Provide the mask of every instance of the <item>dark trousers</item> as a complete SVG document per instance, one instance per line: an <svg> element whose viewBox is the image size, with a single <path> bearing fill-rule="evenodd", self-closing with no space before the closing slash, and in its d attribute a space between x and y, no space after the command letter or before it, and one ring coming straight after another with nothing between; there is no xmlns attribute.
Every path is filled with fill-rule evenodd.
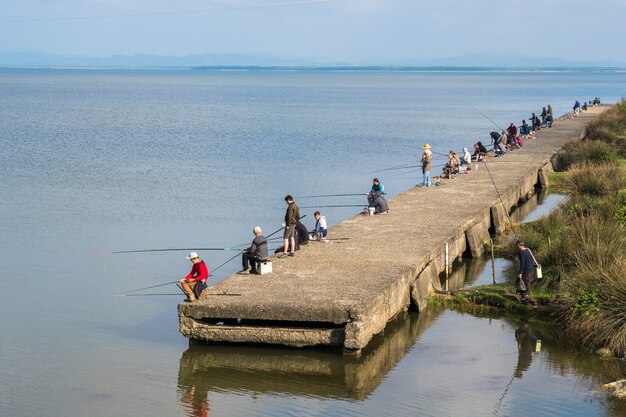
<svg viewBox="0 0 626 417"><path fill-rule="evenodd" d="M251 268L251 273L257 273L256 266L257 268L257 262L261 261L261 260L257 255L249 253L250 252L243 252L242 257L242 263L243 269L246 269Z"/></svg>
<svg viewBox="0 0 626 417"><path fill-rule="evenodd" d="M534 271L529 271L531 272L524 272L522 275L522 279L526 286L526 291L522 291L520 292L521 300L523 303L528 304L529 300L529 295L531 287L532 280L534 275Z"/></svg>

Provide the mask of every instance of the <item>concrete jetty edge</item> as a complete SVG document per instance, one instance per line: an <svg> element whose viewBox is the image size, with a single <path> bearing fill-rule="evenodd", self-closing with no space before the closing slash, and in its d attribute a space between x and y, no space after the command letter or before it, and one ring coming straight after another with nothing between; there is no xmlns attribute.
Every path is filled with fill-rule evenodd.
<svg viewBox="0 0 626 417"><path fill-rule="evenodd" d="M331 228L330 235L345 237L349 240L332 243L312 242L291 258L281 259L273 258L273 273L265 276L234 275L210 287L206 292L217 295L203 297L199 302L179 304L178 311L181 333L188 338L211 342L229 342L275 344L299 347L321 345L343 346L345 352L357 352L366 346L374 335L382 331L390 319L410 308L420 311L426 308L431 291L440 289L439 274L445 270L445 250L447 243L450 262L465 253L474 257L482 256L492 233L500 233L505 229L507 212L534 193L536 187L548 188L548 174L558 166L558 152L566 142L584 138L587 125L608 107L600 106L591 108L577 117L567 114L556 120L552 128L544 128L531 140L525 141L525 147L500 158L490 158L487 166L480 164L471 174L444 181L442 187L415 187L389 199L390 213L374 216L357 215ZM496 191L487 168L493 177L500 195ZM242 295L232 297L218 295L225 293ZM416 159L420 150L416 147Z"/></svg>

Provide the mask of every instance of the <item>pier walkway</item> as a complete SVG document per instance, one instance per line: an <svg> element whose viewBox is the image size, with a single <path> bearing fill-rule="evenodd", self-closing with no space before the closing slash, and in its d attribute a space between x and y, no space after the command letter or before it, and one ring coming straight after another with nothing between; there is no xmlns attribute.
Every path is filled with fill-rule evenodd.
<svg viewBox="0 0 626 417"><path fill-rule="evenodd" d="M292 257L282 259L272 258L274 273L267 275L234 275L210 287L207 291L214 294L240 294L240 296L208 296L195 303L181 303L178 308L181 333L187 337L205 341L263 343L297 346L330 345L343 346L346 351L359 351L397 314L412 306L421 311L426 307L431 291L440 288L439 275L445 269L445 245L449 245L449 259L453 260L467 251L474 257L481 256L491 233L504 230L507 211L531 194L537 185L544 187L548 185L548 173L553 170L557 152L566 142L584 137L585 126L607 107L601 106L592 108L573 119L568 114L555 121L553 127L543 129L535 135L535 139L525 142L525 147L502 158L490 158L488 164L502 197L504 208L499 199L483 162L470 175L457 175L457 179L445 180L442 187L415 187L389 200L390 213L373 216L358 215L332 227L328 235L350 238L336 243L312 242ZM444 148L434 150L444 154L449 150ZM416 156L420 153L420 144L416 144Z"/></svg>

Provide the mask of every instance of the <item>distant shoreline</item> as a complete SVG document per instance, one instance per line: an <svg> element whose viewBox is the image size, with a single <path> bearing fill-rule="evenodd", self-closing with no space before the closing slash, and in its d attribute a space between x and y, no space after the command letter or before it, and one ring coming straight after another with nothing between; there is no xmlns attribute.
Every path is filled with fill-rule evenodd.
<svg viewBox="0 0 626 417"><path fill-rule="evenodd" d="M494 73L503 72L507 73L526 72L535 73L558 72L626 72L626 67L487 67L473 66L469 67L459 66L380 66L177 66L167 67L163 66L151 67L97 66L73 66L52 65L48 66L0 66L0 70L56 70L113 71L186 71L193 72L212 71L271 72L379 72L384 73L389 72L400 73L423 72L485 72Z"/></svg>

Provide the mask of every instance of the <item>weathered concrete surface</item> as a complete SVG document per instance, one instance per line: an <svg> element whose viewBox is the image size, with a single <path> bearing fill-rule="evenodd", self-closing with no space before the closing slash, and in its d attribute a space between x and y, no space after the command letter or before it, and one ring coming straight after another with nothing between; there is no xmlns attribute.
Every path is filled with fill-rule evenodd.
<svg viewBox="0 0 626 417"><path fill-rule="evenodd" d="M355 216L332 228L330 234L350 238L340 243L312 242L292 258L273 259L274 274L262 276L232 276L208 289L213 293L240 293L241 297L207 297L196 303L179 304L180 330L186 337L210 341L230 341L292 344L298 346L336 343L342 339L345 348L355 350L364 348L372 337L383 329L390 318L408 307L411 302L421 310L425 307L430 292L441 287L437 275L444 270L445 242L449 244L451 261L468 248L474 257L483 253L483 242L488 241L490 226L501 231L505 222L503 204L507 212L522 199L534 192L535 185L546 181L545 174L553 162L553 156L566 142L583 137L586 124L606 108L596 106L575 119L561 118L549 129L543 129L525 147L502 158L490 158L488 166L480 165L478 171L446 181L442 187L417 187L390 199L390 213L376 216ZM231 326L221 326L202 319L241 319L241 323ZM493 176L500 192L498 197L488 174L487 167ZM291 327L295 335L286 336ZM329 331L334 326L342 329Z"/></svg>

